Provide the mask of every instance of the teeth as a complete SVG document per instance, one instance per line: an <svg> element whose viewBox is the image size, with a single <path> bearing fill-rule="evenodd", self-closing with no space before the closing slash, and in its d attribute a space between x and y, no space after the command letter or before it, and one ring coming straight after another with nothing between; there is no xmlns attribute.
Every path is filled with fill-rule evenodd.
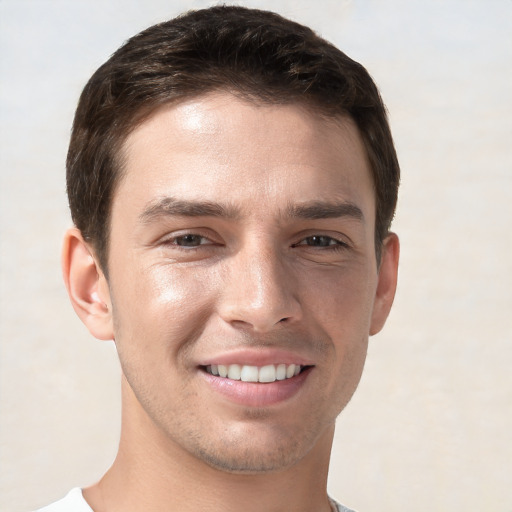
<svg viewBox="0 0 512 512"><path fill-rule="evenodd" d="M236 364L233 364L228 366L228 378L234 380L240 380L241 378L241 369L240 365Z"/></svg>
<svg viewBox="0 0 512 512"><path fill-rule="evenodd" d="M254 366L243 365L241 372L240 379L241 380L247 382L258 382L258 373L259 375L258 367Z"/></svg>
<svg viewBox="0 0 512 512"><path fill-rule="evenodd" d="M286 370L287 372L286 365L284 364L279 364L276 368L276 380L285 380L286 378Z"/></svg>
<svg viewBox="0 0 512 512"><path fill-rule="evenodd" d="M240 380L246 382L251 382L270 383L279 380L283 380L291 378L299 374L302 368L300 365L291 364L289 365L284 364L272 365L268 365L260 367L247 365L232 364L230 365L210 365L206 367L206 371L213 375L231 379L232 380Z"/></svg>
<svg viewBox="0 0 512 512"><path fill-rule="evenodd" d="M274 365L266 365L268 366L261 367L259 371L259 382L274 382L276 379L276 369Z"/></svg>

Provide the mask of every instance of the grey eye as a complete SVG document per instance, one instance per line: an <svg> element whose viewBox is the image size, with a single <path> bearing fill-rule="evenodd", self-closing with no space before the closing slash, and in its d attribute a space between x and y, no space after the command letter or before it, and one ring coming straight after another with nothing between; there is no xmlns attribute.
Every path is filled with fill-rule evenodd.
<svg viewBox="0 0 512 512"><path fill-rule="evenodd" d="M334 239L328 236L314 235L316 236L312 236L308 237L304 240L306 245L317 247L327 247L332 245L336 245L338 242Z"/></svg>
<svg viewBox="0 0 512 512"><path fill-rule="evenodd" d="M194 234L187 234L175 238L175 244L179 246L188 247L196 247L200 245L204 239L202 236Z"/></svg>

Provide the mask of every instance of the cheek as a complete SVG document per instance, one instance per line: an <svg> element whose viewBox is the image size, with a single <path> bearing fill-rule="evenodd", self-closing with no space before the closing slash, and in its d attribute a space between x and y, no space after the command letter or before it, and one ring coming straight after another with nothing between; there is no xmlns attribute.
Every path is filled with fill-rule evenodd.
<svg viewBox="0 0 512 512"><path fill-rule="evenodd" d="M208 315L212 307L215 287L212 278L207 279L202 271L193 272L188 268L177 268L176 266L160 264L131 272L129 279L120 282L113 277L112 297L115 334L118 347L128 342L147 354L164 350L172 352L178 350L185 342L198 337L201 326L201 318Z"/></svg>
<svg viewBox="0 0 512 512"><path fill-rule="evenodd" d="M368 342L373 301L372 288L368 286L367 281L362 275L357 278L348 278L337 281L331 281L322 301L316 301L316 321L330 341L331 352L327 364L326 380L323 385L325 397L331 397L332 405L325 405L331 408L335 416L345 407L355 391L360 380L367 354Z"/></svg>
<svg viewBox="0 0 512 512"><path fill-rule="evenodd" d="M358 269L342 270L338 273L315 277L310 284L306 308L317 318L318 322L326 331L333 341L342 340L346 343L355 342L363 336L368 336L375 293L376 281L376 273L370 267L362 266Z"/></svg>

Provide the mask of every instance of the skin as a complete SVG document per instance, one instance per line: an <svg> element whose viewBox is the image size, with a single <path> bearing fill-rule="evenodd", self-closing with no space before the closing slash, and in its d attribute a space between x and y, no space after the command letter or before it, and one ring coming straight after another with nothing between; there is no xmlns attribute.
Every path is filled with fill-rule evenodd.
<svg viewBox="0 0 512 512"><path fill-rule="evenodd" d="M83 492L94 510L239 511L241 501L246 511L328 511L326 480L335 420L357 387L366 357L368 337L382 329L392 303L396 285L399 241L392 233L385 239L380 266L376 263L374 242L375 200L369 166L358 131L350 119L327 120L297 105L260 105L220 92L162 108L130 134L123 148L125 172L113 199L108 283L92 251L75 228L67 233L63 253L64 276L74 308L95 337L115 340L123 372L123 419L119 455L101 482ZM234 352L280 359L276 352L309 364L308 375L291 397L261 406L234 403L205 380L204 363Z"/></svg>

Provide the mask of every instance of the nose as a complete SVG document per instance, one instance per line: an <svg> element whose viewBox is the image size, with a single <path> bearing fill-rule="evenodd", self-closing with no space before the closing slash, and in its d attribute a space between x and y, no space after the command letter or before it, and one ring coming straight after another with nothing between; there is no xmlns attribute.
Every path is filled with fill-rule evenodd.
<svg viewBox="0 0 512 512"><path fill-rule="evenodd" d="M264 248L260 247L247 247L231 257L228 264L226 281L223 286L219 307L219 313L223 320L234 326L250 329L256 332L267 332L281 325L294 323L302 318L302 309L297 290L297 280L276 249L270 247Z"/></svg>

